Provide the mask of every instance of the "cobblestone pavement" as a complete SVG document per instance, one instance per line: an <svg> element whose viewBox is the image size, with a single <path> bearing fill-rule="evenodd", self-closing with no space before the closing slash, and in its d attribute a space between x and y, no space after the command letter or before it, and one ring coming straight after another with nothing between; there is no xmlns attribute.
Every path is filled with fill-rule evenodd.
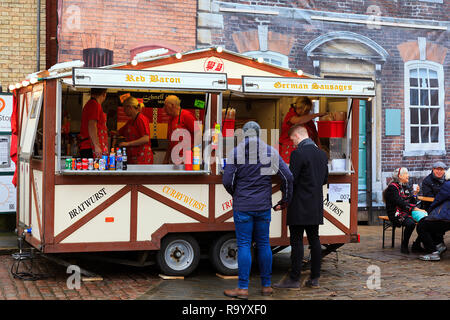
<svg viewBox="0 0 450 320"><path fill-rule="evenodd" d="M423 262L418 259L418 254L412 253L408 255L400 253L400 232L397 232L396 247L381 248L382 226L359 226L358 231L361 235L361 243L345 245L323 259L320 283L321 288L317 289L303 288L299 291L275 290L272 297L261 297L257 270L253 270L250 283L249 299L268 300L361 300L387 299L404 300L415 299L446 300L450 299L450 252L445 252L440 262ZM155 266L143 267L136 267L88 261L73 261L85 269L102 275L103 281L81 282L81 289L69 289L66 282L69 276L65 267L38 256L33 261L32 272L49 275L47 278L35 281L25 281L14 278L10 271L14 260L10 253L0 256L0 300L159 300L221 300L230 299L223 295L223 290L235 287L238 281L234 279L226 280L219 278L206 260L202 260L199 269L183 280L163 280L158 277L158 271ZM282 278L289 266L289 253L279 253L274 255L273 268L273 283L277 282ZM305 271L301 278L307 278L310 271ZM379 270L380 282L374 281ZM450 242L447 234L446 244L450 249ZM380 289L370 289L378 284ZM390 230L387 234L390 245ZM411 242L416 238L414 232Z"/></svg>

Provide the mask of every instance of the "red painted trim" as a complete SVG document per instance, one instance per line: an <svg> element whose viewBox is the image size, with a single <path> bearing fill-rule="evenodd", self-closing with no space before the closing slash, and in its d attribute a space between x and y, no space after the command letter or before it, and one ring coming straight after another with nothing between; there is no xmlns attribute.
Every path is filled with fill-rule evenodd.
<svg viewBox="0 0 450 320"><path fill-rule="evenodd" d="M331 215L331 214L324 210L323 212L323 216L335 226L339 229L346 234L350 233L350 230L344 225L339 221Z"/></svg>

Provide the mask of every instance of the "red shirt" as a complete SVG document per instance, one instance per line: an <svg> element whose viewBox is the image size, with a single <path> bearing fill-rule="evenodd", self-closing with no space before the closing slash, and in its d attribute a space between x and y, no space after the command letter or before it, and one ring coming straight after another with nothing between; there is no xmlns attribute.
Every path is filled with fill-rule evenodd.
<svg viewBox="0 0 450 320"><path fill-rule="evenodd" d="M94 149L89 136L88 126L89 120L97 120L97 133L99 141L100 146L102 151L107 148L108 134L106 123L106 115L103 111L101 106L95 99L91 98L84 107L82 112L81 123L80 135L82 140L80 144L80 149Z"/></svg>
<svg viewBox="0 0 450 320"><path fill-rule="evenodd" d="M170 117L168 125L168 133L167 138L169 142L169 150L172 150L173 147L179 143L179 141L171 141L171 137L174 130L178 128L182 128L188 130L191 136L191 145L190 149L192 149L194 145L194 123L196 119L192 113L184 109L181 109L181 113L180 117L176 116L177 117ZM181 141L181 136L180 139Z"/></svg>
<svg viewBox="0 0 450 320"><path fill-rule="evenodd" d="M290 158L290 154L295 148L292 141L289 137L288 132L293 125L290 121L291 117L298 116L295 111L294 108L290 108L289 112L287 113L285 117L282 125L281 132L279 140L280 146L280 154L285 162L289 163ZM309 136L316 144L320 148L321 145L316 127L313 121L311 120L303 124L307 130Z"/></svg>
<svg viewBox="0 0 450 320"><path fill-rule="evenodd" d="M130 120L119 130L119 134L125 137L127 141L133 141L138 139L146 135L150 137L149 121L147 117L141 113L139 113L135 120ZM126 147L127 153L127 163L132 164L153 164L153 153L151 149L151 145L150 142L137 146Z"/></svg>

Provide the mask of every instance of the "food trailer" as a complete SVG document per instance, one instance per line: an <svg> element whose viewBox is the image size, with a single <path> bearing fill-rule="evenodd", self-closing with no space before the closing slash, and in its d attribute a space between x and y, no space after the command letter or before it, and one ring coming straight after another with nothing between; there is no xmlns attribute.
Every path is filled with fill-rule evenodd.
<svg viewBox="0 0 450 320"><path fill-rule="evenodd" d="M256 60L230 51L208 48L177 55L158 56L142 61L97 68L74 68L67 66L58 72L43 72L28 85L14 91L18 104L19 152L17 198L17 227L19 233L32 229L24 236L27 242L44 254L133 251L153 254L162 273L169 275L188 275L196 268L202 255L207 255L219 273L229 275L237 273L237 250L233 224L232 199L222 185L223 160L227 154L226 144L237 143L236 133L247 120L256 120L268 133L264 139L276 148L282 119L297 96L308 96L314 101L314 112L328 112L329 118L317 123L322 146L329 156L329 180L324 189L324 223L319 230L321 243L331 251L346 243L359 241L357 231L358 155L359 100L374 96L374 82L348 79L320 79ZM117 130L125 121L120 99L124 94L139 97L145 106L145 114L149 117L154 161L152 165L128 165L128 170L74 170L66 167L66 159L77 158L76 139L81 111L89 96L90 88L107 88L108 97L103 106L107 105L108 129ZM167 116L163 111L164 98L169 94L180 96L182 108L189 109L201 123L202 141L200 170L189 170L182 164L163 164L162 160L167 144ZM290 245L285 211L272 213L270 240L274 253ZM281 199L280 182L273 177L273 204Z"/></svg>

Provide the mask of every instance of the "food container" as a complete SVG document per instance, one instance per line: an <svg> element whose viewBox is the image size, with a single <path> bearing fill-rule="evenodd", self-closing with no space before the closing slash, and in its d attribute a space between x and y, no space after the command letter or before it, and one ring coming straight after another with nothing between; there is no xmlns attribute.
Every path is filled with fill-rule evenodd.
<svg viewBox="0 0 450 320"><path fill-rule="evenodd" d="M341 138L345 137L345 121L319 121L317 122L318 126L318 133L319 137L324 138Z"/></svg>

